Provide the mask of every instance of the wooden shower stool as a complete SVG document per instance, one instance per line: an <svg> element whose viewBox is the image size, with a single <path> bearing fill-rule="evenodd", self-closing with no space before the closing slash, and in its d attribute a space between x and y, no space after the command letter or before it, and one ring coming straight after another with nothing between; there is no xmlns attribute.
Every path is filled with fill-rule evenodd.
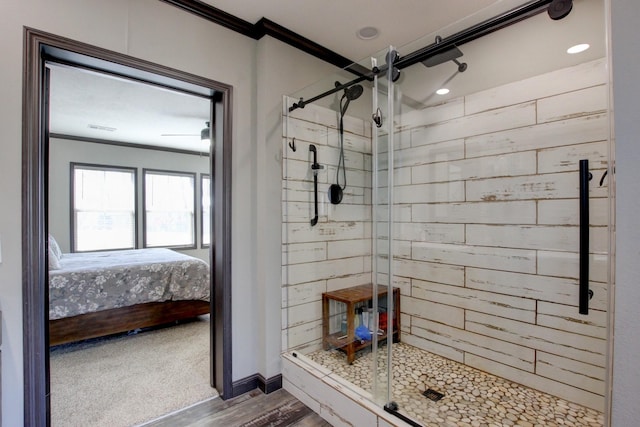
<svg viewBox="0 0 640 427"><path fill-rule="evenodd" d="M323 349L328 350L334 348L339 349L345 352L347 357L347 361L350 365L355 359L356 352L371 345L371 341L367 341L361 342L355 335L355 327L356 307L358 304L370 302L373 297L372 293L373 285L360 285L354 287L343 289L322 294L323 320ZM346 334L341 331L334 333L330 333L330 301L333 300L346 304L346 312L347 330ZM393 342L399 342L400 318L400 297L399 288L393 287L394 314L393 323ZM378 285L378 295L379 301L387 298L387 287ZM382 342L386 341L386 335L378 337L378 342ZM332 313L334 315L343 313Z"/></svg>

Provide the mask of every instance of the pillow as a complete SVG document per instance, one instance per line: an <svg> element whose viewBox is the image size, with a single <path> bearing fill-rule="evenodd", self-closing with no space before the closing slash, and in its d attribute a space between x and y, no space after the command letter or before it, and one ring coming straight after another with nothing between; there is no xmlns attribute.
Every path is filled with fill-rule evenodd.
<svg viewBox="0 0 640 427"><path fill-rule="evenodd" d="M48 266L49 270L54 270L59 269L61 268L59 259L53 249L51 245L49 245L48 254Z"/></svg>
<svg viewBox="0 0 640 427"><path fill-rule="evenodd" d="M55 255L58 260L59 261L63 256L62 252L59 246L59 245L55 239L51 234L50 235L49 233L48 238L49 249L51 249Z"/></svg>

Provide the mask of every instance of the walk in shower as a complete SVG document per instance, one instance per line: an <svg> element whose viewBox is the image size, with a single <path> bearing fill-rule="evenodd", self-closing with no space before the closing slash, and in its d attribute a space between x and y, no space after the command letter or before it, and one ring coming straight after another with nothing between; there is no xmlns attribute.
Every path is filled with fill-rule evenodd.
<svg viewBox="0 0 640 427"><path fill-rule="evenodd" d="M392 47L283 99L283 352L297 356L404 422L420 425L601 425L605 424L611 276L612 204L612 166L609 115L609 79L604 0L577 0L559 5L557 1L504 2L404 47ZM588 44L588 50L568 54L568 48ZM335 204L336 180L342 197ZM344 99L349 101L349 110L343 114Z"/></svg>

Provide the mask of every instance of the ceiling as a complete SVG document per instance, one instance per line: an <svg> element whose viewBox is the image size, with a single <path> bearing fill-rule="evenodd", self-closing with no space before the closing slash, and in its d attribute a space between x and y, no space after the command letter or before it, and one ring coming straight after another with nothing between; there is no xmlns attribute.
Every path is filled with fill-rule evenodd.
<svg viewBox="0 0 640 427"><path fill-rule="evenodd" d="M435 35L448 36L527 2L520 0L390 0L381 3L368 0L305 0L302 8L300 0L203 0L208 4L253 24L264 17L349 59L359 60L373 55L392 44L397 47L402 55L433 43ZM126 80L61 66L52 66L50 128L52 133L141 144L148 144L206 152L209 144L200 140L200 132L209 118L209 100ZM455 87L449 97L453 97L545 72L595 58L603 57L605 50L604 24L602 0L574 0L573 12L561 21L552 21L545 13L460 47L464 54L459 60L469 63L468 71L456 74L457 67L451 62L431 68L418 64L403 71L401 81L405 99L409 105L427 105L447 98L434 99L433 92L444 81ZM565 53L567 43L589 42L593 47L585 54L570 56ZM357 29L371 25L379 30L379 36L371 40L362 40L356 36ZM330 88L334 77L330 76L326 82L320 82L323 91ZM316 93L304 93L305 99Z"/></svg>
<svg viewBox="0 0 640 427"><path fill-rule="evenodd" d="M527 0L389 0L382 1L362 0L303 0L265 0L261 1L243 0L203 0L203 2L251 23L255 23L264 17L279 24L300 35L354 61L360 60L393 44L397 46L402 46L432 32L452 24L467 16L475 14L492 5L494 10L507 10L518 4L526 4ZM370 26L377 28L380 36L371 40L361 40L355 35L359 29Z"/></svg>
<svg viewBox="0 0 640 427"><path fill-rule="evenodd" d="M191 95L105 74L85 70L62 65L48 64L51 76L50 93L50 132L55 135L62 135L93 140L104 140L200 152L209 152L209 140L201 140L201 131L206 128L210 115L211 101L207 98Z"/></svg>

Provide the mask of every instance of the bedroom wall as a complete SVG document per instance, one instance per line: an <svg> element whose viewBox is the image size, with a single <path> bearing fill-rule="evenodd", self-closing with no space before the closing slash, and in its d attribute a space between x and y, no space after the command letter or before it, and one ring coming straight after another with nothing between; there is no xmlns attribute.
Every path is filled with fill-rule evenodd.
<svg viewBox="0 0 640 427"><path fill-rule="evenodd" d="M53 138L50 140L49 165L49 231L56 239L60 245L63 252L70 252L70 166L71 162L116 166L137 167L138 171L138 244L142 248L142 214L143 210L142 169L145 168L172 171L196 173L196 200L200 202L200 174L209 174L209 157L163 151L94 143ZM208 249L200 249L200 233L201 223L199 214L200 208L198 203L196 225L196 238L199 248L179 251L196 257L208 262Z"/></svg>

